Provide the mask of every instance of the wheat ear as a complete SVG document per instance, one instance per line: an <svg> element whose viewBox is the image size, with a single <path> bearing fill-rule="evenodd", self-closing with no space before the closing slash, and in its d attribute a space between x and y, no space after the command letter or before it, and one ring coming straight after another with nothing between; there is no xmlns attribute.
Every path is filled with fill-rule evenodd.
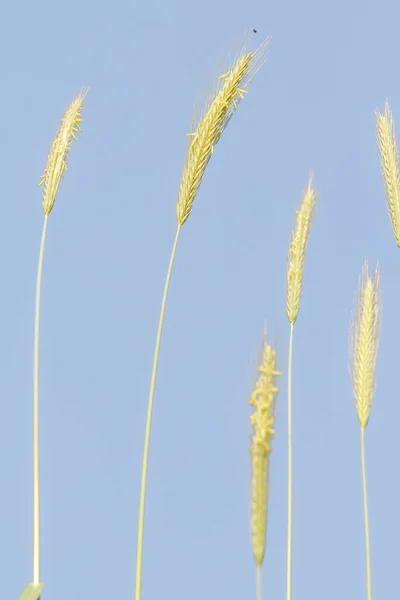
<svg viewBox="0 0 400 600"><path fill-rule="evenodd" d="M249 403L254 409L250 416L250 421L252 428L250 451L251 461L251 533L252 549L256 564L256 574L257 600L261 600L261 568L264 556L267 522L268 485L269 473L269 455L272 449L271 442L274 432L274 417L275 399L278 392L276 385L276 376L282 374L276 370L276 350L263 339L263 351L261 364L258 368L259 374L255 387L251 395Z"/></svg>
<svg viewBox="0 0 400 600"><path fill-rule="evenodd" d="M135 587L135 600L140 600L141 596L144 527L146 490L152 415L158 362L164 318L171 276L181 229L190 214L208 163L225 128L247 92L249 85L263 63L267 44L266 40L255 52L245 46L227 70L219 76L203 110L194 116L192 130L187 134L188 142L176 207L177 227L165 283L157 331L149 394L143 455L138 525Z"/></svg>
<svg viewBox="0 0 400 600"><path fill-rule="evenodd" d="M394 123L388 102L386 101L384 113L382 114L376 110L376 131L380 155L381 168L386 189L386 200L394 234L397 244L400 248L400 180L399 161Z"/></svg>
<svg viewBox="0 0 400 600"><path fill-rule="evenodd" d="M367 599L372 600L370 545L365 455L364 433L369 420L373 399L375 383L375 371L379 345L380 331L382 314L379 279L379 270L377 266L372 277L369 276L367 260L361 274L358 292L351 321L349 336L349 365L353 388L353 394L360 426L361 436L361 459L363 490L366 566L366 577Z"/></svg>
<svg viewBox="0 0 400 600"><path fill-rule="evenodd" d="M40 586L40 496L39 463L39 343L41 286L44 250L46 236L48 217L54 205L60 184L67 166L67 155L82 121L82 110L87 90L82 90L78 96L74 98L62 117L58 131L51 145L46 168L40 182L42 189L42 201L44 213L44 222L40 246L37 276L36 289L34 336L33 379L33 583L35 587Z"/></svg>
<svg viewBox="0 0 400 600"><path fill-rule="evenodd" d="M292 592L292 361L294 324L298 315L302 290L307 246L314 214L316 195L312 185L312 177L311 174L297 215L295 226L292 232L288 256L287 279L287 293L286 308L290 326L288 369L288 495L287 572L287 600L291 600Z"/></svg>

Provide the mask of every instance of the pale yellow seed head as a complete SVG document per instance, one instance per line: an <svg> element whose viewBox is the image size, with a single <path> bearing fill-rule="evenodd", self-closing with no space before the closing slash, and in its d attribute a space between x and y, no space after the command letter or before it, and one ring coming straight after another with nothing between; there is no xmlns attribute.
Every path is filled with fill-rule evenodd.
<svg viewBox="0 0 400 600"><path fill-rule="evenodd" d="M44 212L48 215L51 211L55 202L60 184L67 168L67 156L71 146L72 141L77 139L76 135L80 128L80 124L82 120L82 113L84 102L88 89L83 89L78 96L74 98L66 110L62 118L55 137L51 145L46 167L44 173L41 178L40 184L42 187L42 201Z"/></svg>
<svg viewBox="0 0 400 600"><path fill-rule="evenodd" d="M379 343L382 311L381 304L379 278L379 270L377 266L372 277L369 276L367 262L365 262L360 280L359 286L350 327L349 340L349 364L357 413L361 428L365 429L369 419L373 398L375 383L375 372Z"/></svg>
<svg viewBox="0 0 400 600"><path fill-rule="evenodd" d="M278 392L276 385L276 376L281 374L276 370L276 351L264 339L262 360L258 369L259 375L254 390L251 395L249 403L254 409L250 417L252 429L250 452L251 458L251 535L253 552L257 566L261 565L264 557L267 520L268 478L269 455L271 451L271 441L274 434L274 417L275 399Z"/></svg>
<svg viewBox="0 0 400 600"><path fill-rule="evenodd" d="M400 248L400 180L399 161L395 130L392 114L387 101L386 101L384 113L382 114L376 110L376 132L380 155L381 168L386 189L386 200L394 234L397 244Z"/></svg>
<svg viewBox="0 0 400 600"><path fill-rule="evenodd" d="M287 278L287 299L286 304L287 316L292 325L296 320L298 315L302 290L307 246L315 209L316 195L312 185L312 176L310 175L308 185L303 197L300 208L297 212L296 223L291 235L291 241L288 255Z"/></svg>
<svg viewBox="0 0 400 600"><path fill-rule="evenodd" d="M182 173L177 203L177 219L180 227L189 218L195 198L203 178L208 163L225 128L247 91L251 82L263 63L267 44L267 40L255 51L251 51L245 46L231 66L217 80L214 91L208 98L204 109L193 121L192 130L188 135L188 143L185 161Z"/></svg>

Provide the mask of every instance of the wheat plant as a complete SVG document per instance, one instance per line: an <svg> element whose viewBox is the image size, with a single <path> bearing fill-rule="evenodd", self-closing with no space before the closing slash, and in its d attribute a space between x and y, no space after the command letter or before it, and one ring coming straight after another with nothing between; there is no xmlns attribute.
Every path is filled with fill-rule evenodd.
<svg viewBox="0 0 400 600"><path fill-rule="evenodd" d="M210 159L225 128L247 92L250 84L264 62L268 40L263 42L255 52L246 44L226 71L218 77L202 109L196 110L193 118L191 131L187 134L188 140L176 207L177 226L165 282L157 331L150 385L144 443L138 523L135 588L135 600L140 600L141 596L144 526L147 475L153 405L160 346L166 305L171 276L181 229L191 213L196 197Z"/></svg>
<svg viewBox="0 0 400 600"><path fill-rule="evenodd" d="M48 220L49 215L54 205L60 185L67 167L67 156L72 143L80 129L80 124L82 120L82 112L87 89L84 89L74 98L64 113L55 137L51 145L46 167L40 182L42 189L42 202L44 213L44 220L39 253L36 287L33 364L33 581L23 590L19 600L37 600L40 596L43 586L40 580L40 484L39 461L39 346L41 286L44 251Z"/></svg>
<svg viewBox="0 0 400 600"><path fill-rule="evenodd" d="M386 190L386 198L388 210L391 221L394 234L397 244L400 248L400 179L399 160L394 123L388 102L386 101L384 113L376 112L376 131L380 155L380 159L382 172Z"/></svg>
<svg viewBox="0 0 400 600"><path fill-rule="evenodd" d="M292 590L292 362L294 325L298 315L303 284L307 246L315 209L316 195L312 185L312 177L311 174L297 215L296 222L292 233L288 256L287 277L287 289L286 310L290 325L289 353L288 366L288 496L287 551L287 575L286 588L287 600L291 600Z"/></svg>
<svg viewBox="0 0 400 600"><path fill-rule="evenodd" d="M360 279L359 288L350 325L349 342L349 364L356 409L360 425L361 439L361 459L364 517L366 566L366 580L367 600L371 600L372 596L370 543L368 509L364 433L369 420L373 398L375 383L375 370L378 352L382 311L381 306L378 265L372 277L368 274L368 263L365 262Z"/></svg>
<svg viewBox="0 0 400 600"><path fill-rule="evenodd" d="M250 450L251 462L251 534L252 548L256 566L256 594L257 600L261 600L261 569L264 557L267 523L267 513L269 482L269 455L272 450L271 443L274 433L274 417L275 401L278 390L276 383L276 377L281 374L276 368L276 350L268 344L264 335L262 359L258 369L259 374L249 402L253 409L249 419L252 429Z"/></svg>

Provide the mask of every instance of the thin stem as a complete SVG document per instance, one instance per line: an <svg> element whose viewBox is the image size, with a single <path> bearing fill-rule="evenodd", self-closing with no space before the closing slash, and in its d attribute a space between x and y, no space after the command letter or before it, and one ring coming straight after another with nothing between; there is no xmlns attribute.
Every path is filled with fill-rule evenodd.
<svg viewBox="0 0 400 600"><path fill-rule="evenodd" d="M372 600L371 568L370 547L369 525L368 510L367 488L365 456L365 443L364 439L365 429L361 427L361 453L362 471L363 493L364 517L365 539L366 567L366 578L367 600Z"/></svg>
<svg viewBox="0 0 400 600"><path fill-rule="evenodd" d="M258 600L262 600L262 596L261 577L261 565L256 565L256 599Z"/></svg>
<svg viewBox="0 0 400 600"><path fill-rule="evenodd" d="M293 339L294 323L290 323L290 330L289 351L288 366L288 513L287 524L288 528L287 537L287 588L286 599L291 600L292 588L292 365Z"/></svg>
<svg viewBox="0 0 400 600"><path fill-rule="evenodd" d="M143 542L146 490L148 463L153 404L157 371L160 346L165 311L169 287L181 226L178 224L166 278L161 307L158 327L154 354L151 379L148 402L148 406L143 456L141 486L138 523L137 548L135 591L135 600L140 600L141 596L142 563L143 555Z"/></svg>
<svg viewBox="0 0 400 600"><path fill-rule="evenodd" d="M46 235L48 218L48 214L45 214L41 241L39 255L36 288L35 317L34 330L34 347L33 370L33 583L36 585L40 583L40 492L39 469L39 342L40 320L40 308L41 286L43 262L44 250Z"/></svg>

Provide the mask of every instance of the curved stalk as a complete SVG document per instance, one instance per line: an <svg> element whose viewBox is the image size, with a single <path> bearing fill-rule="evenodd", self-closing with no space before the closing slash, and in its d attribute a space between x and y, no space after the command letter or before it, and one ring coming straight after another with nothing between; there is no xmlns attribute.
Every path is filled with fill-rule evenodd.
<svg viewBox="0 0 400 600"><path fill-rule="evenodd" d="M150 387L148 402L148 406L143 455L141 486L138 523L137 548L135 591L135 600L140 600L141 596L142 563L143 555L143 547L144 525L145 507L148 461L152 416L155 387L159 355L162 332L170 281L181 227L182 226L178 223L177 229L171 255L165 283L160 313L154 354Z"/></svg>
<svg viewBox="0 0 400 600"><path fill-rule="evenodd" d="M40 582L40 501L39 456L39 342L40 320L40 309L41 287L44 251L48 218L48 214L45 214L39 254L36 288L34 336L33 382L33 584L37 586Z"/></svg>

